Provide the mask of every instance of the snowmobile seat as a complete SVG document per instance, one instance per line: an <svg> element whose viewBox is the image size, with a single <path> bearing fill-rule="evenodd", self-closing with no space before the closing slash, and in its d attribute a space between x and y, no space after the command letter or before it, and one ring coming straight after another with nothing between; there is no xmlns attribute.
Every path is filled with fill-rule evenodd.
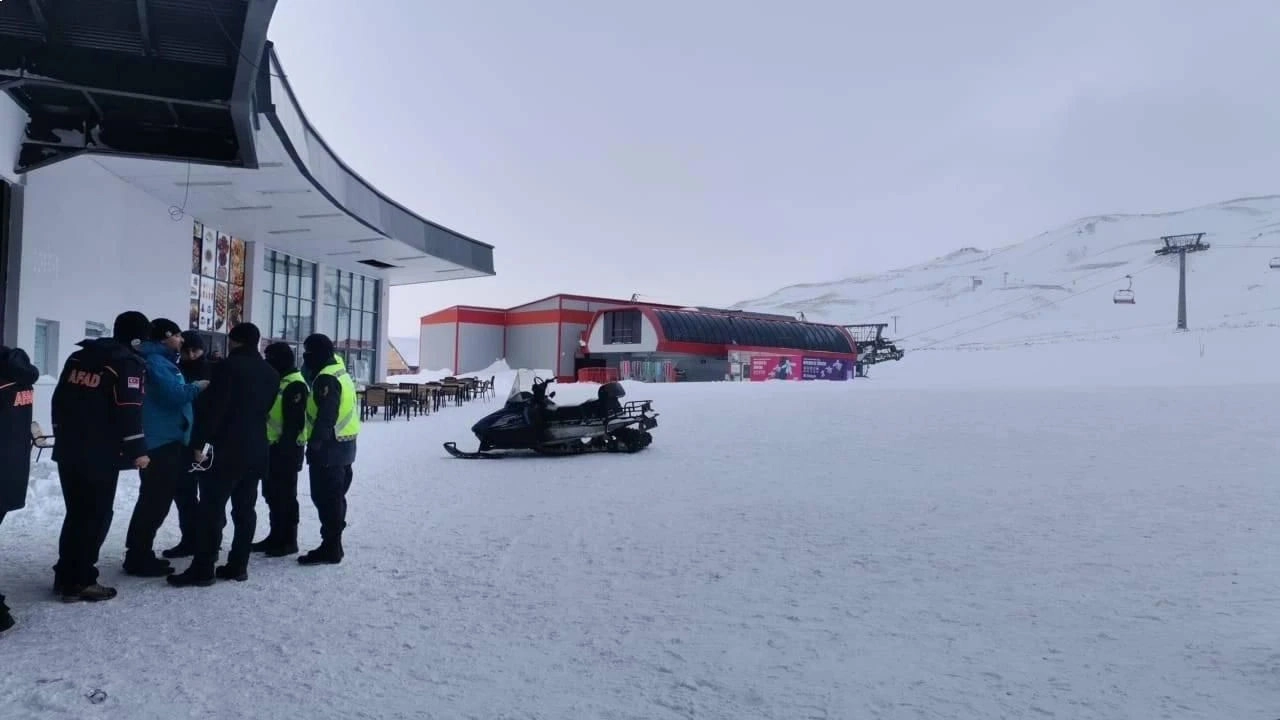
<svg viewBox="0 0 1280 720"><path fill-rule="evenodd" d="M599 388L596 399L586 401L577 405L557 406L552 417L558 421L575 421L593 418L598 418L602 419L607 415L621 409L621 404L618 398L625 396L625 390L620 383L611 382L603 385Z"/></svg>
<svg viewBox="0 0 1280 720"><path fill-rule="evenodd" d="M603 402L607 399L616 401L626 395L625 389L618 381L611 381L600 386L597 395L598 400Z"/></svg>

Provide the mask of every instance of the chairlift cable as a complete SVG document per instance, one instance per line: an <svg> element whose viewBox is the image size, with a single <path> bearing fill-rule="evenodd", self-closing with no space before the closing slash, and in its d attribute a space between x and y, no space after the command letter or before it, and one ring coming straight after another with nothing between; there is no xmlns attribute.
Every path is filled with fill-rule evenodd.
<svg viewBox="0 0 1280 720"><path fill-rule="evenodd" d="M916 351L931 348L948 341L1018 318L1021 315L1011 315L983 325L963 331L915 349ZM1067 295L1039 306L1039 308L1051 307L1074 297L1113 285L1117 281L1113 279ZM1161 264L1155 264L1127 274L1129 275L1137 275L1162 266Z"/></svg>
<svg viewBox="0 0 1280 720"><path fill-rule="evenodd" d="M919 331L899 338L896 342L901 342L956 324L965 320L980 316L996 310L1033 299L1033 296L1027 296L1023 295L1016 298L951 320L924 330ZM1112 269L1112 266L1093 270L1073 279L1073 283L1082 280ZM1150 265L1147 269L1160 266L1158 265ZM1053 300L1050 304L1058 302Z"/></svg>

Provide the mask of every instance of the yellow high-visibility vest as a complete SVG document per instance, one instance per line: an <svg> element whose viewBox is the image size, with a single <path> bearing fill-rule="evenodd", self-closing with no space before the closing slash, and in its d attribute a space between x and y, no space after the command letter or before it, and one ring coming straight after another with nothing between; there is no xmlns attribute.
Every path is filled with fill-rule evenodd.
<svg viewBox="0 0 1280 720"><path fill-rule="evenodd" d="M300 372L296 370L281 378L278 392L270 412L267 423L267 436L270 443L275 444L280 440L283 430L284 423L283 402L283 395L286 388L294 382L301 382L305 384L305 380ZM297 440L297 445L305 445L309 438L311 426L309 422L304 421L303 427L300 431Z"/></svg>
<svg viewBox="0 0 1280 720"><path fill-rule="evenodd" d="M322 375L330 375L338 380L341 390L337 419L335 423L335 434L338 441L355 439L359 433L361 425L358 410L358 405L355 384L339 358L337 363L327 366L318 373L317 378ZM313 380L312 391L308 397L306 414L308 438L310 437L318 411L315 396Z"/></svg>

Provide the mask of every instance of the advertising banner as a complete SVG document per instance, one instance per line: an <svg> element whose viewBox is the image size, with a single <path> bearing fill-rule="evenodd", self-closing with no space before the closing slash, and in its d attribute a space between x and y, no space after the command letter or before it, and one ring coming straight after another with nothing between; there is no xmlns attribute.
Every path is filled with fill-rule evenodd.
<svg viewBox="0 0 1280 720"><path fill-rule="evenodd" d="M806 380L825 380L840 381L847 380L852 363L844 359L837 359L810 357L803 357L802 378Z"/></svg>
<svg viewBox="0 0 1280 720"><path fill-rule="evenodd" d="M778 356L762 356L758 355L751 358L751 381L780 380L787 380L800 379L801 358L797 356L782 355Z"/></svg>

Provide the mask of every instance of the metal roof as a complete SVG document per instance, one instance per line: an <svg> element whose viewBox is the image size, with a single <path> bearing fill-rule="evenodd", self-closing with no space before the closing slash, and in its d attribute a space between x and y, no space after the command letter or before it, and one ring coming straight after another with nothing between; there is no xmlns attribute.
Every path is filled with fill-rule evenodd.
<svg viewBox="0 0 1280 720"><path fill-rule="evenodd" d="M30 117L15 170L20 173L84 153L167 159L250 168L257 168L252 122L254 86L258 78L256 58L261 58L276 0L12 0L0 3L0 85Z"/></svg>
<svg viewBox="0 0 1280 720"><path fill-rule="evenodd" d="M787 320L780 320L702 312L654 309L666 341L721 345L741 345L754 347L788 349L852 354L854 350L848 334L836 326Z"/></svg>

